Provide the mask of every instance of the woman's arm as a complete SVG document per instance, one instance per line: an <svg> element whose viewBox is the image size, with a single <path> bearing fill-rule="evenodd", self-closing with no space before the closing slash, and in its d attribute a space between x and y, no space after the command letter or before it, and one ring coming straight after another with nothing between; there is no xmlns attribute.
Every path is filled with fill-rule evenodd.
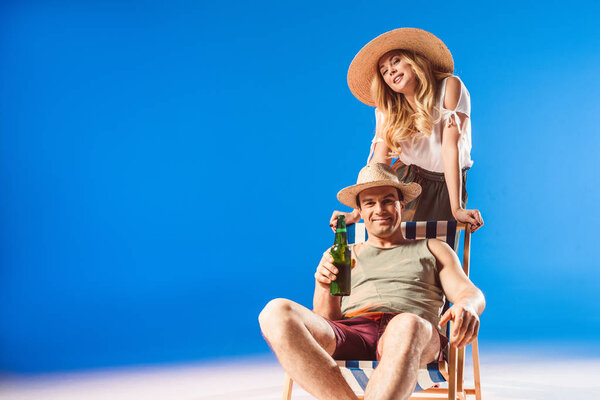
<svg viewBox="0 0 600 400"><path fill-rule="evenodd" d="M393 159L391 151L384 141L374 143L373 155L369 162L370 163L384 163L388 165L392 165L392 159Z"/></svg>
<svg viewBox="0 0 600 400"><path fill-rule="evenodd" d="M371 150L369 156L368 163L384 163L391 166L392 160L392 153L390 149L386 144L384 139L381 134L382 127L385 123L385 117L382 111L378 109L375 109L375 118L376 122L375 135L374 139L372 141L372 145Z"/></svg>
<svg viewBox="0 0 600 400"><path fill-rule="evenodd" d="M444 175L449 195L451 209L454 218L460 222L472 224L472 233L484 224L479 210L466 210L461 206L462 178L459 161L458 142L460 135L458 124L463 124L468 116L463 113L457 113L459 118L458 122L454 116L450 116L448 122L444 124L442 135L442 160L444 168ZM444 108L451 110L455 110L458 104L461 89L460 82L457 78L452 77L447 79L445 96L444 97Z"/></svg>
<svg viewBox="0 0 600 400"><path fill-rule="evenodd" d="M373 163L384 163L388 165L392 164L392 154L388 146L386 145L384 140L376 133L375 137L372 142L371 149L368 160L368 164ZM350 225L360 221L361 217L358 209L356 209L351 212L334 211L330 218L330 227L335 233L335 229L338 215L344 215L346 220L347 225ZM383 122L383 114L378 110L375 111L376 117L376 132L379 132L380 127Z"/></svg>
<svg viewBox="0 0 600 400"><path fill-rule="evenodd" d="M378 142L374 141L373 145L372 156L367 163L384 163L388 165L392 165L392 159L391 152L387 145L382 141ZM338 215L345 215L346 223L349 225L353 224L361 220L360 210L356 209L351 212L334 211L330 219L330 226L335 233L335 229Z"/></svg>
<svg viewBox="0 0 600 400"><path fill-rule="evenodd" d="M451 209L454 217L456 218L456 210L461 209L460 196L462 185L462 177L460 171L458 147L458 140L460 136L456 124L453 123L450 127L444 125L442 137L442 158L444 169L444 175L449 194Z"/></svg>

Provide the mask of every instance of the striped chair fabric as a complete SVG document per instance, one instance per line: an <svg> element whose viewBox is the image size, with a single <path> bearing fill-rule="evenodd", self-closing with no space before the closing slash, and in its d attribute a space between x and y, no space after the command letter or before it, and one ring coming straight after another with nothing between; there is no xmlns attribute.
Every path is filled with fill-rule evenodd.
<svg viewBox="0 0 600 400"><path fill-rule="evenodd" d="M420 221L418 222L402 222L401 229L406 239L415 239L436 238L445 242L453 249L456 239L457 225L457 221ZM362 243L368 239L368 235L365 229L364 223L360 222L347 227L347 235L349 243Z"/></svg>
<svg viewBox="0 0 600 400"><path fill-rule="evenodd" d="M403 222L401 228L404 235L407 239L414 239L435 238L445 241L453 248L456 239L457 221L424 221L422 222ZM348 361L336 360L345 379L353 390L358 393L363 392L373 371L377 367L378 361ZM414 392L422 391L433 387L435 383L445 382L446 380L440 371L438 362L434 362L427 365L427 368L419 370L416 385ZM348 243L360 243L366 241L368 236L363 223L358 223L348 226Z"/></svg>
<svg viewBox="0 0 600 400"><path fill-rule="evenodd" d="M355 393L364 392L371 374L378 364L378 361L339 361L338 359L337 363L344 378ZM433 387L435 383L445 382L446 380L440 371L438 362L433 362L428 364L426 369L421 369L418 371L417 382L413 392L419 392Z"/></svg>

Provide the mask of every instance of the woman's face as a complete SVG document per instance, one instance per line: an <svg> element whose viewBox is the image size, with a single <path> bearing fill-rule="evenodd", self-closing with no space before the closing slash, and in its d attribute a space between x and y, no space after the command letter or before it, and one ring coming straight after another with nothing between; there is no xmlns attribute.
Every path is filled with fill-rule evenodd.
<svg viewBox="0 0 600 400"><path fill-rule="evenodd" d="M401 56L401 52L397 50L392 50L381 57L379 61L379 71L385 82L395 93L402 93L406 95L413 95L416 88L417 81L415 72L412 68Z"/></svg>

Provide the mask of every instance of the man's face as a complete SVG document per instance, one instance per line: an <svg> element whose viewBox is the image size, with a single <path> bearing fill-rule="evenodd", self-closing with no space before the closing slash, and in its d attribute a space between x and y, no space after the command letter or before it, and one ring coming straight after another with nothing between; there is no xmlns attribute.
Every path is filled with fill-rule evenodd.
<svg viewBox="0 0 600 400"><path fill-rule="evenodd" d="M403 206L399 200L396 188L388 186L367 189L359 193L360 210L361 215L365 222L365 227L368 233L375 236L384 238L392 235L400 228L401 220L401 214Z"/></svg>

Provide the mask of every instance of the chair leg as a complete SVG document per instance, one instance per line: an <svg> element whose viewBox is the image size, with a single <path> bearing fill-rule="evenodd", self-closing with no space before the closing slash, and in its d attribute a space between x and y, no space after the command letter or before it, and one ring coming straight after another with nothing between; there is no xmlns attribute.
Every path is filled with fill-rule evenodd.
<svg viewBox="0 0 600 400"><path fill-rule="evenodd" d="M457 349L454 345L450 345L449 352L448 373L449 377L448 386L448 400L456 400L457 364Z"/></svg>
<svg viewBox="0 0 600 400"><path fill-rule="evenodd" d="M464 380L465 352L465 347L458 349L457 354L458 352L457 365L457 373L456 377L457 381L457 390L458 394L463 392Z"/></svg>
<svg viewBox="0 0 600 400"><path fill-rule="evenodd" d="M291 400L293 385L293 381L290 376L286 373L285 375L284 388L282 399L283 400Z"/></svg>
<svg viewBox="0 0 600 400"><path fill-rule="evenodd" d="M481 400L482 398L481 388L480 375L479 355L478 348L478 341L476 337L472 344L473 363L474 377L475 390L476 400Z"/></svg>

